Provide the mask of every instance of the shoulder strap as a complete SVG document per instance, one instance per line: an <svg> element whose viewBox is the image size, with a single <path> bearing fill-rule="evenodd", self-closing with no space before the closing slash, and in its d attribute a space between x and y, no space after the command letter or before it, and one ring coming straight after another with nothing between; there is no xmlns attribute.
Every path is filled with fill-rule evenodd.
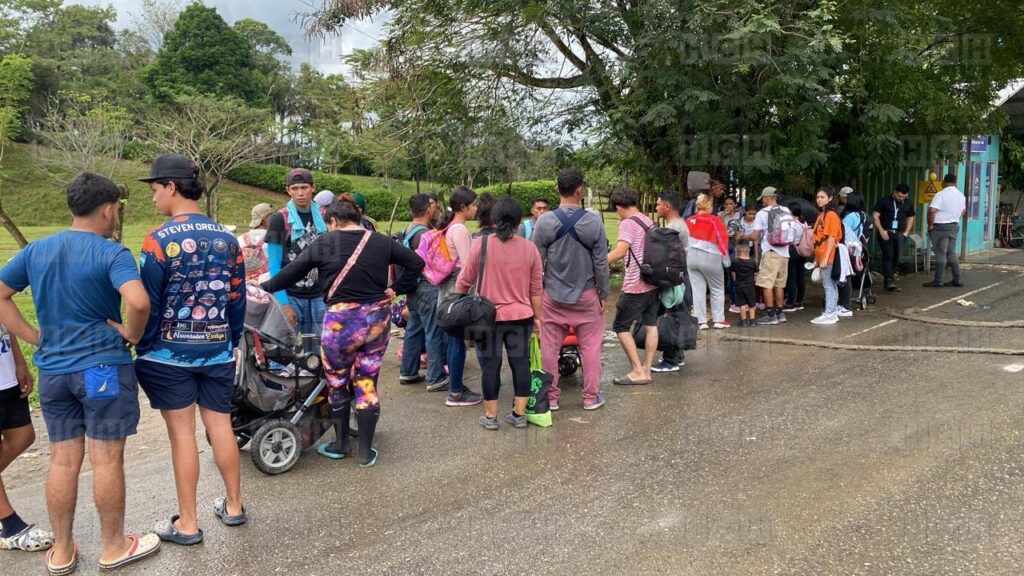
<svg viewBox="0 0 1024 576"><path fill-rule="evenodd" d="M634 215L627 219L633 221L642 227L646 234L650 229L638 216ZM640 260L633 251L633 247L634 246L630 245L628 250L629 256L632 256L633 260L639 264ZM628 266L628 259L627 257L626 265ZM645 244L646 242L646 236L645 238Z"/></svg>
<svg viewBox="0 0 1024 576"><path fill-rule="evenodd" d="M348 260L344 268L340 271L332 285L328 295L328 299L332 298L340 285L358 259L372 234L370 231L365 231L359 243Z"/></svg>
<svg viewBox="0 0 1024 576"><path fill-rule="evenodd" d="M628 219L633 221L640 225L644 230L645 232L651 229L651 227L647 225L636 215L629 217Z"/></svg>
<svg viewBox="0 0 1024 576"><path fill-rule="evenodd" d="M556 242L567 235L571 236L575 241L585 248L589 248L582 241L579 237L575 229L575 225L586 215L586 210L582 208L579 209L570 216L565 213L561 208L552 211L559 220L561 224L560 228L556 233L554 241Z"/></svg>
<svg viewBox="0 0 1024 576"><path fill-rule="evenodd" d="M482 283L486 261L487 246L489 242L490 234L489 232L483 232L481 235L481 246L480 257L476 282L477 294L481 293L482 287Z"/></svg>
<svg viewBox="0 0 1024 576"><path fill-rule="evenodd" d="M402 242L403 247L408 248L411 240L419 231L428 229L423 224L417 224L410 229L405 235Z"/></svg>

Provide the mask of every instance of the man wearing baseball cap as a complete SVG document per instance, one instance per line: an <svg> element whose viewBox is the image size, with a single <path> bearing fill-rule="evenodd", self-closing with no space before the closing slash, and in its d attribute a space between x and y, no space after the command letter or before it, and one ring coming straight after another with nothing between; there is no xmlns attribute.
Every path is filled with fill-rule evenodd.
<svg viewBox="0 0 1024 576"><path fill-rule="evenodd" d="M752 241L759 241L762 255L755 285L763 289L766 308L766 314L756 320L758 325L776 325L787 320L782 310L784 291L788 276L789 246L776 246L771 244L768 237L768 230L772 210L780 210L790 214L789 208L778 205L776 188L769 186L763 189L758 199L764 206L756 215L753 226Z"/></svg>
<svg viewBox="0 0 1024 576"><path fill-rule="evenodd" d="M267 203L262 203L252 207L249 231L237 237L245 260L246 280L258 281L265 275L264 280L269 279L268 257L266 243L266 231L270 216L274 213L273 207Z"/></svg>
<svg viewBox="0 0 1024 576"><path fill-rule="evenodd" d="M303 168L295 168L286 175L286 190L291 199L285 207L270 216L265 237L268 254L269 275L274 276L285 266L296 259L318 237L326 232L327 228L320 211L313 203L314 181L309 171ZM324 301L318 287L318 272L314 268L307 276L288 289L275 294L292 323L296 324L301 334L320 335L325 311Z"/></svg>

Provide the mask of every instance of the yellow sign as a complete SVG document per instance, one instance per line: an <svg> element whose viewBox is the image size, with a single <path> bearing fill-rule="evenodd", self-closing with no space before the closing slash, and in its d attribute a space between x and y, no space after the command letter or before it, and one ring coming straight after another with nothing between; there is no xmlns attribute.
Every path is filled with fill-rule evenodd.
<svg viewBox="0 0 1024 576"><path fill-rule="evenodd" d="M932 179L928 180L919 181L917 187L917 204L930 204L935 195L941 190L941 183L933 173L932 175Z"/></svg>

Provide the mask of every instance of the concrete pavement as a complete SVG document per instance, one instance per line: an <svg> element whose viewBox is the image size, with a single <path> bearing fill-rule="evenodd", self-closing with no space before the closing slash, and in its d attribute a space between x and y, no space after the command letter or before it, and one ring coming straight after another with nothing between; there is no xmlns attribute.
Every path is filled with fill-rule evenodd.
<svg viewBox="0 0 1024 576"><path fill-rule="evenodd" d="M484 431L476 422L482 408L445 408L442 394L398 385L393 343L382 378L383 412L378 432L379 465L363 471L352 461L332 462L307 452L293 471L279 477L265 477L243 456L243 485L252 523L230 530L216 523L208 506L221 491L209 451L203 446L200 492L206 543L190 550L168 546L155 559L121 571L125 574L195 575L274 574L585 574L758 575L1019 574L1024 560L1024 357L922 353L847 352L769 344L724 342L706 333L680 373L658 376L652 386L620 388L609 382L624 366L618 345L607 341L603 389L609 404L597 412L583 412L577 385L568 384L552 429ZM929 317L994 321L1024 318L1024 251L996 255L1003 268L978 264L965 273L967 288L922 289L925 274L904 276L900 294L879 293L878 306L832 326L810 326L817 309L789 315L791 322L774 328L730 329L740 334L868 344L939 345L1024 349L1024 329L949 327L892 319L881 308L928 308ZM144 408L147 423L128 456L128 528L141 531L174 513L173 481L160 419ZM14 463L12 497L23 517L46 525L41 456ZM99 546L89 474L83 476L76 530L84 562L81 574L94 574ZM43 574L43 556L0 552L0 574ZM478 390L474 359L466 380ZM821 289L814 288L807 302L817 301ZM955 303L965 293L972 307Z"/></svg>

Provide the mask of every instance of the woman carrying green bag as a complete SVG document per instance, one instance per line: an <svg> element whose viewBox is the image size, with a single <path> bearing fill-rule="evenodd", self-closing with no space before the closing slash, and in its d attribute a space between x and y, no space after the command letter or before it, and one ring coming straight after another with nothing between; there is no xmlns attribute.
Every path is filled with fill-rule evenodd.
<svg viewBox="0 0 1024 576"><path fill-rule="evenodd" d="M455 293L466 294L475 283L478 294L492 302L496 310L496 320L493 329L486 330L476 342L481 369L485 413L479 420L481 425L488 430L498 430L498 398L503 348L507 355L513 378L514 394L514 407L503 420L517 428L527 427L526 410L531 387L530 356L530 334L539 333L542 289L542 266L539 252L534 244L516 235L522 216L522 210L516 201L510 198L501 198L492 209L492 217L496 225L496 233L474 239L469 257L464 263L456 284ZM478 272L482 242L488 242L486 260L478 282Z"/></svg>

